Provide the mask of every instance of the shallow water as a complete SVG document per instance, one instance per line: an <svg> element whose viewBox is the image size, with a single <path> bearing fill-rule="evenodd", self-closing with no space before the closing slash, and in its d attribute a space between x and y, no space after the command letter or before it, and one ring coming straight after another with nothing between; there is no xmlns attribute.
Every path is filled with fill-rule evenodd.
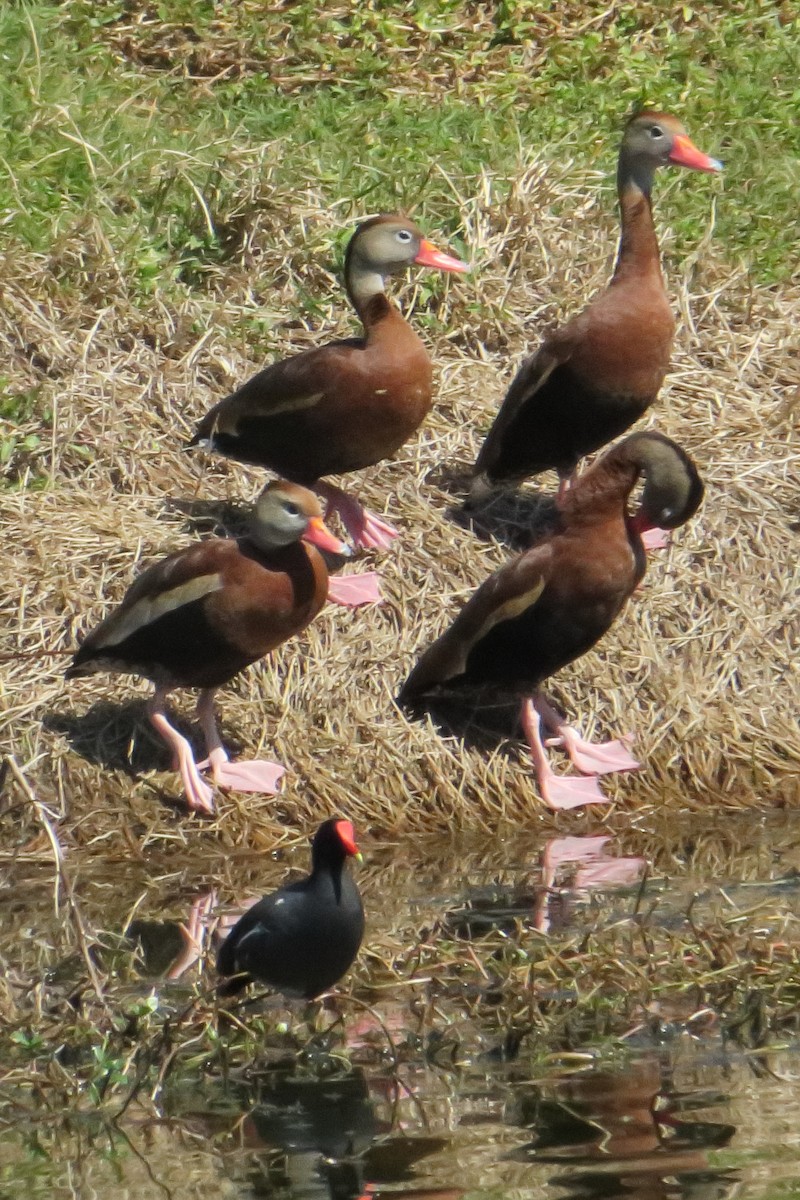
<svg viewBox="0 0 800 1200"><path fill-rule="evenodd" d="M484 1036L456 1053L428 1038L395 1069L381 1054L361 1056L366 1066L319 1081L320 1065L329 1071L336 1060L296 1062L286 1055L278 1068L188 1074L167 1086L154 1104L133 1102L114 1123L105 1111L62 1112L0 1082L0 1197L223 1198L253 1197L365 1199L371 1197L489 1198L658 1196L772 1198L800 1194L800 1044L747 1053L722 1040L713 1021L694 1035L678 1022L631 1030L626 1052L603 1060L594 1049L541 1059L533 1032L510 1062ZM738 817L660 827L598 827L591 838L515 838L512 846L438 843L374 847L361 874L370 921L368 942L409 924L439 920L457 936L501 926L522 912L547 937L616 919L637 903L665 928L721 905L747 915L768 897L770 914L800 913L800 820L780 814L764 819ZM68 865L87 927L119 932L138 920L144 963L138 986L124 979L128 991L187 987L163 981L183 945L177 924L198 897L232 897L234 879L243 897L275 885L285 874L288 863L240 859L217 870L210 854L189 867L171 856L110 870L83 856ZM45 857L2 862L1 945L10 982L41 964L51 1000L81 966L64 948L65 910L54 920L52 872ZM354 1057L384 1036L368 1015L347 1014L347 1040ZM373 1005L390 1031L402 1017L397 997L389 996ZM306 852L300 848L288 861L302 868Z"/></svg>

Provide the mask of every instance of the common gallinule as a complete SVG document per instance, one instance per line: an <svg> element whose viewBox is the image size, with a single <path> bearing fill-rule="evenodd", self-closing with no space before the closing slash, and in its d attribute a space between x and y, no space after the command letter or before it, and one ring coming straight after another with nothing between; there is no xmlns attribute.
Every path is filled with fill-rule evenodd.
<svg viewBox="0 0 800 1200"><path fill-rule="evenodd" d="M356 957L364 933L364 912L358 888L346 868L346 858L359 855L353 827L348 820L333 817L319 825L312 843L312 872L304 879L287 885L264 897L246 912L234 926L219 951L216 968L223 979L218 990L224 995L235 994L255 979L289 996L312 999L330 988L344 975Z"/></svg>

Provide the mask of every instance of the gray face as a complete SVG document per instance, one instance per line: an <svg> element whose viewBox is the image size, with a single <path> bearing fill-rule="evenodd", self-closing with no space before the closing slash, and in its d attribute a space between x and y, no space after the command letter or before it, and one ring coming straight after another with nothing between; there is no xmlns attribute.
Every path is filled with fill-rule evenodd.
<svg viewBox="0 0 800 1200"><path fill-rule="evenodd" d="M250 526L251 537L260 544L277 547L287 545L300 539L307 527L311 515L295 496L276 488L271 488L262 492L256 503Z"/></svg>
<svg viewBox="0 0 800 1200"><path fill-rule="evenodd" d="M644 477L641 510L653 524L665 529L675 528L688 520L698 508L703 496L703 485L693 463L672 443L666 439L662 440L650 435L638 435L642 455L641 460Z"/></svg>
<svg viewBox="0 0 800 1200"><path fill-rule="evenodd" d="M364 270L382 275L392 274L405 269L411 265L419 254L422 236L419 230L411 222L397 221L388 221L369 226L360 233L353 251L360 267Z"/></svg>
<svg viewBox="0 0 800 1200"><path fill-rule="evenodd" d="M676 134L684 134L683 128L673 119L659 117L654 115L637 118L629 126L624 139L624 149L630 156L648 158L656 165L664 165L668 162Z"/></svg>

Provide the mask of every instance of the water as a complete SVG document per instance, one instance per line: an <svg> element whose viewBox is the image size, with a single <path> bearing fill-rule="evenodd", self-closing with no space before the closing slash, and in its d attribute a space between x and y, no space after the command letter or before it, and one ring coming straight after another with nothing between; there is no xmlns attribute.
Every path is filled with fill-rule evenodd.
<svg viewBox="0 0 800 1200"><path fill-rule="evenodd" d="M800 1048L790 1041L749 1052L722 1038L719 1021L661 1021L657 1029L631 1028L624 1052L541 1053L535 1029L508 1061L485 1036L453 1049L446 1039L406 1040L397 1066L389 1060L383 1029L369 1013L347 1012L346 1026L351 1070L324 1046L300 1059L284 1052L269 1070L261 1063L175 1074L152 1103L144 1094L111 1121L120 1104L103 1107L86 1098L73 1112L58 1107L59 1080L70 1064L57 1056L33 1088L20 1088L18 1072L0 1073L0 1200L24 1197L202 1200L274 1197L283 1200L364 1200L390 1197L483 1200L686 1197L690 1200L775 1200L800 1193ZM521 911L549 939L616 916L641 903L664 928L721 903L753 920L754 937L765 924L759 904L768 896L770 913L794 919L800 911L800 824L789 815L759 821L751 817L723 823L683 823L681 829L597 831L593 839L515 840L514 846L401 846L374 850L362 875L373 945L435 914L452 936L472 935L479 956L481 930L510 924ZM215 887L230 896L231 879L204 859L190 870L167 862L130 865L125 872L93 871L88 859L72 867L83 919L89 929L119 930L138 920L145 953L137 984L121 972L118 987L130 993L188 986L163 982L184 946L175 921ZM5 862L1 942L8 988L40 969L41 993L25 997L47 1030L81 972L80 955L64 953L66 913L54 924L52 875L45 862ZM272 886L284 876L287 865L263 860L234 866L244 894ZM372 1001L381 1021L395 1034L409 1019L403 998L389 994Z"/></svg>

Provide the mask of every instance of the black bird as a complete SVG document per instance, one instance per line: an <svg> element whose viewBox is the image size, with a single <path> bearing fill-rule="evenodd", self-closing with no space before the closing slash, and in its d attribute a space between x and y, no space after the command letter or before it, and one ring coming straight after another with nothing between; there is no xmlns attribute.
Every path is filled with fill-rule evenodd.
<svg viewBox="0 0 800 1200"><path fill-rule="evenodd" d="M219 950L216 969L225 978L218 987L222 996L233 995L253 981L259 981L289 996L311 1000L327 990L343 976L356 957L364 933L364 912L358 888L344 865L348 856L360 858L351 821L333 818L321 823L312 842L312 870L310 876L281 888L260 900L240 918Z"/></svg>

